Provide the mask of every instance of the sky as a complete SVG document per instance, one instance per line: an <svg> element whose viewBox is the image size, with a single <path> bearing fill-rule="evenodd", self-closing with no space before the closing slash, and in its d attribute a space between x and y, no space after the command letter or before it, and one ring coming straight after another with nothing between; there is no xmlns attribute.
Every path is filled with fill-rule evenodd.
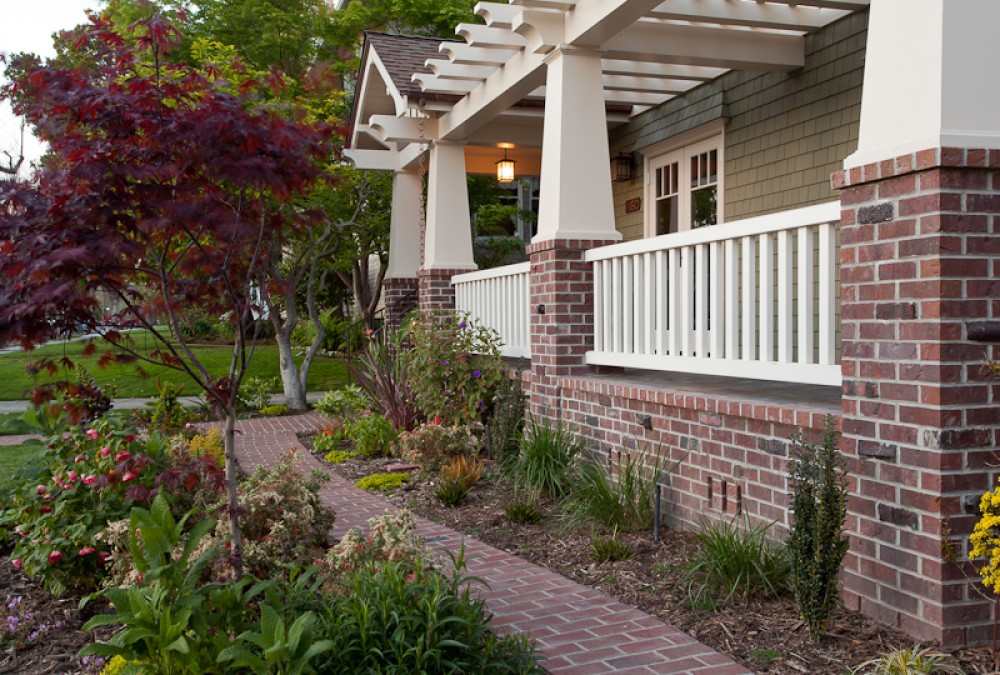
<svg viewBox="0 0 1000 675"><path fill-rule="evenodd" d="M84 9L98 7L98 0L0 0L0 53L32 52L44 57L52 57L54 53L51 36L56 31L71 28L85 21ZM20 121L12 114L9 105L5 102L0 105L0 150L16 151L20 141ZM27 137L25 141L25 164L39 158L45 149L33 138ZM0 154L0 162L5 162L6 158ZM0 72L0 81L6 83Z"/></svg>

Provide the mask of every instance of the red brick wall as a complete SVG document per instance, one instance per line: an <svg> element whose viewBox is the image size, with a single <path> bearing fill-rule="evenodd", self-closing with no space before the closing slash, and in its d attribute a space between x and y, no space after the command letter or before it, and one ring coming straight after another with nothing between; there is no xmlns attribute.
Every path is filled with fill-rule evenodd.
<svg viewBox="0 0 1000 675"><path fill-rule="evenodd" d="M383 301L385 309L385 321L388 328L393 331L398 328L403 317L418 305L418 280L414 278L390 278L385 280L383 287Z"/></svg>
<svg viewBox="0 0 1000 675"><path fill-rule="evenodd" d="M428 270L418 270L417 275L419 290L419 307L423 310L455 309L455 290L451 282L451 276L467 272L470 270L440 269L430 269Z"/></svg>
<svg viewBox="0 0 1000 675"><path fill-rule="evenodd" d="M919 637L941 640L947 645L987 641L991 630L991 606L976 595L964 575L976 576L968 565L964 571L948 561L967 559L967 540L980 494L995 485L1000 469L1000 383L987 377L982 365L989 358L1000 358L997 345L969 340L970 324L1000 321L1000 152L944 148L930 150L835 174L834 187L842 189L842 319L844 384L843 411L844 451L854 458L857 486L851 502L851 525L861 536L852 547L843 574L847 603Z"/></svg>

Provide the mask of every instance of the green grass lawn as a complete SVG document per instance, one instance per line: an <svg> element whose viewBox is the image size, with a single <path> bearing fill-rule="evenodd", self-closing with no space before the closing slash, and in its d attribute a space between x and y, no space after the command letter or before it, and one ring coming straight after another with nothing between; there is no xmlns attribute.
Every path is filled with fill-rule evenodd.
<svg viewBox="0 0 1000 675"><path fill-rule="evenodd" d="M65 356L74 362L84 365L101 385L112 384L116 387L115 396L121 398L156 396L158 380L177 384L186 383L183 395L197 395L202 392L185 374L172 369L143 363L131 364L115 364L102 368L97 365L98 355L107 349L107 344L97 340L97 354L89 357L81 356L87 342L83 341L54 344L27 353L19 352L0 354L0 400L20 400L26 397L23 393L36 385L25 371L25 364L45 355L57 360ZM308 382L310 391L322 391L341 386L346 382L346 370L342 360L317 356L312 365ZM278 349L273 343L259 342L251 360L247 377L278 377ZM192 349L213 374L220 375L228 371L231 349L227 346L199 345ZM132 335L135 348L142 353L148 353L157 346L146 331L134 331ZM61 371L54 379L68 379L74 376ZM139 367L145 372L145 377L138 371Z"/></svg>
<svg viewBox="0 0 1000 675"><path fill-rule="evenodd" d="M26 445L0 446L0 495L5 495L15 487L16 477L17 472L26 466L35 458L40 455L43 449L41 445Z"/></svg>

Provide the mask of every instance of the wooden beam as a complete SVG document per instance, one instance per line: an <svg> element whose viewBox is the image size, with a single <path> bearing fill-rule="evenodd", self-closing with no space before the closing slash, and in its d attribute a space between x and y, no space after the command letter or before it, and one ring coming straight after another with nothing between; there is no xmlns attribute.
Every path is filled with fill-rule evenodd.
<svg viewBox="0 0 1000 675"><path fill-rule="evenodd" d="M474 13L483 18L487 26L501 28L510 28L513 20L522 10L522 8L514 5L494 2L479 2L474 7Z"/></svg>
<svg viewBox="0 0 1000 675"><path fill-rule="evenodd" d="M700 84L699 81L629 76L625 75L609 75L605 74L603 78L605 90L620 91L646 92L666 94L678 94L683 93Z"/></svg>
<svg viewBox="0 0 1000 675"><path fill-rule="evenodd" d="M369 134L385 143L392 142L413 142L437 138L438 118L431 118L397 117L389 115L373 115L369 120Z"/></svg>
<svg viewBox="0 0 1000 675"><path fill-rule="evenodd" d="M505 64L516 51L492 48L475 47L465 44L453 42L443 42L439 51L455 63L473 65L482 65L499 66Z"/></svg>
<svg viewBox="0 0 1000 675"><path fill-rule="evenodd" d="M711 67L653 63L627 60L603 59L602 64L603 72L607 75L622 75L669 79L690 80L698 82L709 81L725 73L727 69Z"/></svg>
<svg viewBox="0 0 1000 675"><path fill-rule="evenodd" d="M670 0L661 4L648 14L651 18L731 25L737 25L756 28L789 30L811 32L845 15L844 10L833 9L811 6L791 6L783 4L768 4L737 2L729 0Z"/></svg>
<svg viewBox="0 0 1000 675"><path fill-rule="evenodd" d="M425 66L441 79L472 80L479 81L483 80L494 72L497 68L490 66L479 66L459 64L443 59L429 59L425 61Z"/></svg>
<svg viewBox="0 0 1000 675"><path fill-rule="evenodd" d="M526 42L523 37L506 29L489 27L477 24L462 23L456 27L455 33L464 39L470 45L478 47L518 50L526 47Z"/></svg>
<svg viewBox="0 0 1000 675"><path fill-rule="evenodd" d="M419 85L422 91L426 92L452 94L457 95L465 95L478 85L482 81L478 80L443 78L436 75L423 73L418 73L411 76L411 80Z"/></svg>

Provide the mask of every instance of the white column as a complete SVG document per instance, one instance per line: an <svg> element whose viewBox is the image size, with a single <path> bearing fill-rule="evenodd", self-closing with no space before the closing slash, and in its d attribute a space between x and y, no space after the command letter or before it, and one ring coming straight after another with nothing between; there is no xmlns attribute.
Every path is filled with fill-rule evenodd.
<svg viewBox="0 0 1000 675"><path fill-rule="evenodd" d="M988 0L871 0L858 150L845 160L845 168L851 168L877 162L922 150L941 147L1000 148L1000 87L996 86L996 66L1000 61L1000 41L996 37L996 29L1000 22L1000 2Z"/></svg>
<svg viewBox="0 0 1000 675"><path fill-rule="evenodd" d="M389 245L389 260L386 278L415 278L419 265L419 220L421 181L419 175L412 171L395 171L393 177Z"/></svg>
<svg viewBox="0 0 1000 675"><path fill-rule="evenodd" d="M473 258L472 237L465 163L465 143L442 141L434 141L430 143L429 158L429 175L425 238L424 269L452 269L473 270L477 268Z"/></svg>
<svg viewBox="0 0 1000 675"><path fill-rule="evenodd" d="M534 242L557 239L594 239L617 240L622 238L615 228L607 128L600 52L563 48L555 51L547 60L547 72L538 229Z"/></svg>

